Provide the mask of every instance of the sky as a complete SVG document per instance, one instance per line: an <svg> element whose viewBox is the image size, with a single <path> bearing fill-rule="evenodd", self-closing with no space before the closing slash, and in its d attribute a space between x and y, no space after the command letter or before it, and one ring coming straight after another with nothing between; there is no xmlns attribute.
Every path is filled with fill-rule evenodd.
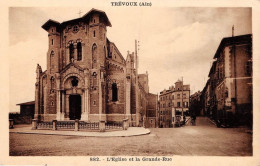
<svg viewBox="0 0 260 166"><path fill-rule="evenodd" d="M209 70L213 61L213 57L222 39L223 38L232 36L232 26L235 26L234 36L252 33L252 19L251 8L199 8L191 7L187 8L165 7L137 8L122 8L100 7L96 9L105 11L113 27L107 27L107 38L116 44L122 55L126 58L128 50L134 53L135 40L139 40L139 74L148 72L149 76L149 84L150 92L156 94L165 89L167 89L171 86L179 79L183 78L185 84L190 84L191 90L191 94L199 90L202 90L208 78ZM9 88L10 112L20 111L16 104L34 100L35 94L36 70L37 63L41 65L43 70L46 70L46 59L48 47L48 33L40 27L49 19L51 19L61 22L79 17L79 11L82 12L81 16L88 12L93 7L79 8L53 8L49 7L43 8L37 7L33 8L25 7L10 7L9 11Z"/></svg>

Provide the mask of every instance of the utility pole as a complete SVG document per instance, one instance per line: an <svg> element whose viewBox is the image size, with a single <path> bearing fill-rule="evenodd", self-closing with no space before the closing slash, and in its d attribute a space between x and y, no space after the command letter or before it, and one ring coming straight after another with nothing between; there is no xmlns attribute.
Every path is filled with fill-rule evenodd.
<svg viewBox="0 0 260 166"><path fill-rule="evenodd" d="M139 122L140 118L139 113L140 109L139 111L139 102L138 87L138 55L137 57L138 49L137 40L135 40L135 73L136 75L135 84L136 100L136 126L139 126Z"/></svg>
<svg viewBox="0 0 260 166"><path fill-rule="evenodd" d="M183 76L182 79L182 118L184 116L183 103Z"/></svg>

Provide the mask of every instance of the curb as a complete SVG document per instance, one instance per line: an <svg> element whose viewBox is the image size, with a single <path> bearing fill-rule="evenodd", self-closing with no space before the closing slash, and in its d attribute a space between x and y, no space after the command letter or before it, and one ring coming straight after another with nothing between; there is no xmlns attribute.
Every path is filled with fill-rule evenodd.
<svg viewBox="0 0 260 166"><path fill-rule="evenodd" d="M147 135L151 133L152 132L148 129L144 129L144 131L142 132L140 132L136 134L135 133L131 134L132 133L126 134L128 133L122 134L118 133L115 135L104 135L106 134L102 135L101 133L94 134L92 135L88 135L80 134L75 132L75 134L63 133L48 133L50 132L46 133L37 132L19 131L9 131L9 133L26 134L31 134L46 135L50 135L67 136L71 136L88 137L125 137L138 136ZM84 132L87 133L91 133L89 132ZM81 133L83 133L82 131Z"/></svg>

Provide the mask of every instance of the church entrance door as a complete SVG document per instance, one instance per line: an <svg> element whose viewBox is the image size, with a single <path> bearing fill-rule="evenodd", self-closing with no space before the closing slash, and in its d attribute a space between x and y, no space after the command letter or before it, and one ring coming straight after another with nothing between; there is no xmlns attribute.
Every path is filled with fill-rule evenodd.
<svg viewBox="0 0 260 166"><path fill-rule="evenodd" d="M81 115L81 96L79 95L70 95L69 98L69 116L70 120L72 120L79 119L80 121Z"/></svg>

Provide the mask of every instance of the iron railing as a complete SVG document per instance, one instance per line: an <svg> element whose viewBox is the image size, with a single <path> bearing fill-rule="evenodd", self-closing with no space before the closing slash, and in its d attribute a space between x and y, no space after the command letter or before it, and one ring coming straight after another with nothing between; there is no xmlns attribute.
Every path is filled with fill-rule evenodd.
<svg viewBox="0 0 260 166"><path fill-rule="evenodd" d="M40 129L49 129L53 128L53 123L51 122L38 122L37 124L37 128Z"/></svg>
<svg viewBox="0 0 260 166"><path fill-rule="evenodd" d="M90 122L79 121L79 129L86 129L95 130L99 130L99 122L94 122L90 123Z"/></svg>
<svg viewBox="0 0 260 166"><path fill-rule="evenodd" d="M115 121L113 122L106 122L105 127L106 130L113 129L122 129L123 127L123 123L121 122Z"/></svg>

